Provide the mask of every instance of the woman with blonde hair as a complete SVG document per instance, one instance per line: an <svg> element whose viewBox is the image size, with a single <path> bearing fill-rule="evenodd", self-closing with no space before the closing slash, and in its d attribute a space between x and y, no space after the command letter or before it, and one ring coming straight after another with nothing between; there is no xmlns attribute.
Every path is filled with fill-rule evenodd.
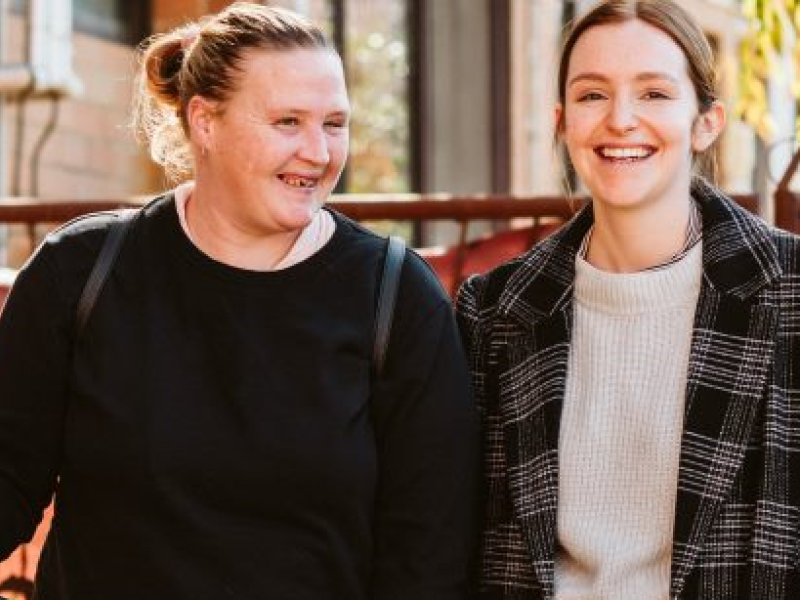
<svg viewBox="0 0 800 600"><path fill-rule="evenodd" d="M115 600L228 598L312 600L463 599L473 538L479 437L467 370L449 300L424 262L412 252L404 252L385 361L375 359L376 317L387 241L323 206L340 175L347 155L350 110L341 61L317 27L289 11L238 2L203 21L154 38L144 50L137 122L150 141L154 157L174 173L190 167L195 179L152 201L137 214L90 314L76 327L79 299L114 218L99 216L79 220L50 235L19 275L0 319L0 559L30 536L55 491L55 516L36 574L37 599Z"/></svg>

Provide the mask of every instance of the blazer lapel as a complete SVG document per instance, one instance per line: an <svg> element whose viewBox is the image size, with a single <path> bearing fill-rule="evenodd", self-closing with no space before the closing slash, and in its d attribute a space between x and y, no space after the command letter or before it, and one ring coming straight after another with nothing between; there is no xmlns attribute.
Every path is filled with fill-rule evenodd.
<svg viewBox="0 0 800 600"><path fill-rule="evenodd" d="M572 313L571 303L574 275L574 262L577 248L592 220L590 208L585 210L566 228L529 253L523 260L523 265L509 282L500 301L500 313L504 318L497 328L500 370L498 378L501 416L506 447L506 466L513 511L526 541L536 575L547 599L554 596L554 571L556 544L556 518L558 487L558 433L566 381Z"/></svg>
<svg viewBox="0 0 800 600"><path fill-rule="evenodd" d="M527 333L508 340L506 347L506 367L499 380L500 412L506 447L507 476L514 513L525 538L536 575L548 599L553 596L554 561L556 542L556 515L558 488L557 455L558 433L561 409L563 403L569 346L569 315L564 311L537 323L536 341ZM540 335L549 338L543 344L539 339Z"/></svg>
<svg viewBox="0 0 800 600"><path fill-rule="evenodd" d="M705 537L714 518L728 494L741 467L766 386L777 328L777 311L763 291L780 273L776 249L767 236L765 225L709 188L702 187L693 190L703 209L704 279L696 312L688 375L684 432L682 440L676 509L671 580L671 597L677 597L683 587L686 577L696 562Z"/></svg>

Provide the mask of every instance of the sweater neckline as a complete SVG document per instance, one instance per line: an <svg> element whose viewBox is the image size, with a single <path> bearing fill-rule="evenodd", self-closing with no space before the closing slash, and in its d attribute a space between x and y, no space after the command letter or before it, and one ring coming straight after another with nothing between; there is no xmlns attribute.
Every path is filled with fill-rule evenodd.
<svg viewBox="0 0 800 600"><path fill-rule="evenodd" d="M612 273L598 269L578 255L575 262L575 301L587 308L610 314L625 315L660 312L696 303L699 294L702 278L702 242L696 244L680 259L659 269L630 273Z"/></svg>

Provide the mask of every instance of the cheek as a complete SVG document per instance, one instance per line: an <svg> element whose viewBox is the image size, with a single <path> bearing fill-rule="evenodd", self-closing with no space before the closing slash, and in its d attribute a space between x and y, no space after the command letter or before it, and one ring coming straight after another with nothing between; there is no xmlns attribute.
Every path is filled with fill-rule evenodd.
<svg viewBox="0 0 800 600"><path fill-rule="evenodd" d="M697 115L686 110L679 110L664 110L653 114L650 120L658 130L661 136L665 139L677 142L682 140L691 145L694 136L694 132L698 130Z"/></svg>
<svg viewBox="0 0 800 600"><path fill-rule="evenodd" d="M576 164L588 159L587 153L593 152L593 146L588 141L588 137L584 130L580 127L580 123L572 121L569 127L565 127L561 136L561 140L572 162Z"/></svg>
<svg viewBox="0 0 800 600"><path fill-rule="evenodd" d="M244 133L240 145L240 153L242 160L251 164L254 168L269 169L282 167L297 151L297 140L263 131L253 131L248 134Z"/></svg>
<svg viewBox="0 0 800 600"><path fill-rule="evenodd" d="M266 147L269 142L256 128L236 127L230 129L226 138L222 151L228 153L234 161L240 161L243 163L251 163L258 157L262 156Z"/></svg>
<svg viewBox="0 0 800 600"><path fill-rule="evenodd" d="M562 120L560 126L560 135L565 144L574 146L586 142L592 132L598 125L599 117L590 111L572 110Z"/></svg>
<svg viewBox="0 0 800 600"><path fill-rule="evenodd" d="M349 148L349 138L347 135L343 134L330 138L328 147L332 162L343 164L347 159Z"/></svg>

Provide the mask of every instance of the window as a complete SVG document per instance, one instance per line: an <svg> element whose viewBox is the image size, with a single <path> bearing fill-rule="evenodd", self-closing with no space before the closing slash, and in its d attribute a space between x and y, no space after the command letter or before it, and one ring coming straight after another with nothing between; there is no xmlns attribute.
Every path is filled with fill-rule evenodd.
<svg viewBox="0 0 800 600"><path fill-rule="evenodd" d="M410 70L407 34L407 18L405 2L398 0L347 0L345 7L345 42L344 53L354 115L352 126L352 144L347 184L349 192L406 192L414 188L411 170L409 83Z"/></svg>
<svg viewBox="0 0 800 600"><path fill-rule="evenodd" d="M77 31L97 36L102 38L127 44L135 45L149 33L150 7L150 2L142 0L133 1L127 0L73 0L73 28ZM28 0L13 0L13 9L17 12L24 12L27 8Z"/></svg>
<svg viewBox="0 0 800 600"><path fill-rule="evenodd" d="M103 38L134 45L146 36L149 31L149 2L144 1L114 0L74 0L73 9L73 16L74 28L78 31L96 35Z"/></svg>

